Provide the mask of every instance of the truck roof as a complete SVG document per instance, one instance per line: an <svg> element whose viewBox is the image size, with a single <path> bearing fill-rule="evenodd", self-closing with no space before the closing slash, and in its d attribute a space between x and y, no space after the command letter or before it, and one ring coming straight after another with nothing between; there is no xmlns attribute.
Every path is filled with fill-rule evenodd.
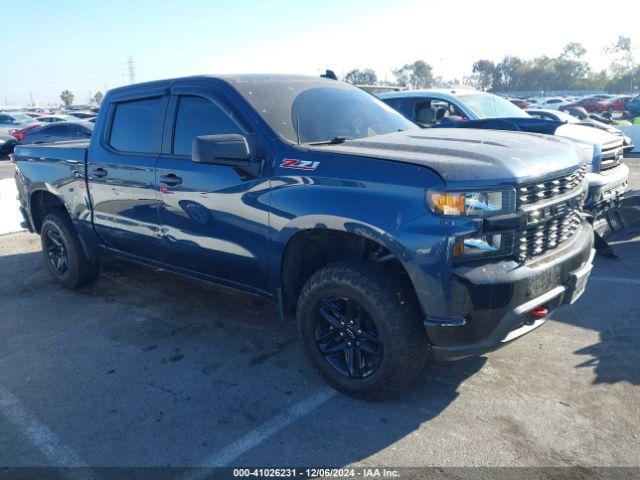
<svg viewBox="0 0 640 480"><path fill-rule="evenodd" d="M232 85L256 83L264 84L268 83L291 82L296 82L313 84L322 83L335 83L335 80L313 76L305 75L281 74L272 74L264 73L262 74L229 74L217 75L213 74L199 75L180 77L133 84L115 88L108 91L111 93L117 93L148 89L160 87L168 87L173 83L178 81L210 79L215 79L224 81Z"/></svg>
<svg viewBox="0 0 640 480"><path fill-rule="evenodd" d="M426 95L430 95L437 94L435 95L456 97L462 95L467 95L471 94L476 95L490 95L490 94L464 86L460 86L462 87L450 88L419 89L417 90L406 90L381 93L377 95L379 98L386 99L399 97L403 98L410 97L422 97Z"/></svg>

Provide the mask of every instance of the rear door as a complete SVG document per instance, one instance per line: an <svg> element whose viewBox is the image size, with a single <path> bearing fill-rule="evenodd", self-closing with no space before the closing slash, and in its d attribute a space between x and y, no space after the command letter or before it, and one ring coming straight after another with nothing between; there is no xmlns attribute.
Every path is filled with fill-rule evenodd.
<svg viewBox="0 0 640 480"><path fill-rule="evenodd" d="M163 127L169 95L169 87L160 87L139 92L127 93L116 96L104 108L108 108L107 114L96 127L96 132L102 132L102 137L92 139L88 162L89 186L93 208L93 220L96 232L109 247L125 253L154 260L161 258L161 240L159 234L158 199L155 167L161 148Z"/></svg>
<svg viewBox="0 0 640 480"><path fill-rule="evenodd" d="M167 263L230 283L243 285L252 289L267 290L267 283L268 179L263 170L257 178L233 167L191 162L192 143L196 136L234 133L253 135L252 130L224 95L212 85L201 85L188 82L178 82L173 88L165 129L164 151L157 164L161 206L160 211L161 233L166 246Z"/></svg>

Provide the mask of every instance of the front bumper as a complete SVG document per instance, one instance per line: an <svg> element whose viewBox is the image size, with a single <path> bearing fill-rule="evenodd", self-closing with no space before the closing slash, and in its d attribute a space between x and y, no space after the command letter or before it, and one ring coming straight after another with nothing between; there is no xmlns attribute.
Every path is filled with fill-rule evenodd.
<svg viewBox="0 0 640 480"><path fill-rule="evenodd" d="M454 270L456 301L465 305L460 309L465 313L456 319L440 319L427 317L424 324L432 346L432 355L438 360L452 360L483 354L494 350L540 326L554 310L565 304L574 302L584 290L591 268L594 255L592 227L584 221L571 241L552 251L523 265L510 261L503 261L475 266L459 267ZM549 313L542 318L533 317L531 312L538 307L545 307Z"/></svg>
<svg viewBox="0 0 640 480"><path fill-rule="evenodd" d="M588 194L585 203L585 209L591 212L597 212L605 210L616 205L622 197L628 186L629 167L623 163L614 168L600 173L587 173L588 189Z"/></svg>

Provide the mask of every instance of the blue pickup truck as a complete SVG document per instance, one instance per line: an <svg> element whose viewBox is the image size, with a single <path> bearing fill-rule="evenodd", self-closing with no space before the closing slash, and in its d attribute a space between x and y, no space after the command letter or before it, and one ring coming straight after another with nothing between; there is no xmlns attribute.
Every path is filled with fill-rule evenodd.
<svg viewBox="0 0 640 480"><path fill-rule="evenodd" d="M462 129L422 130L387 105L355 87L325 78L269 75L193 76L112 89L105 97L90 141L18 146L15 151L17 185L23 215L30 231L40 234L47 266L56 281L68 288L81 287L97 279L101 256L106 253L265 296L278 302L283 320L296 318L300 336L311 363L330 385L349 395L370 398L388 395L408 384L431 359L454 359L487 353L540 326L560 306L574 302L584 290L593 260L593 232L581 209L586 192L585 169L578 151L561 139L534 134Z"/></svg>

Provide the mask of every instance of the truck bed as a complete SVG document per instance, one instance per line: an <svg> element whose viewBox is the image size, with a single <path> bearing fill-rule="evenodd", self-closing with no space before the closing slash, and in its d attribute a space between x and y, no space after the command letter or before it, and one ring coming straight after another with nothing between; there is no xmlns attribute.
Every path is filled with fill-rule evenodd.
<svg viewBox="0 0 640 480"><path fill-rule="evenodd" d="M89 144L88 140L80 141L69 141L46 144L22 145L16 145L14 153L16 161L40 160L57 161L65 161L69 163L84 163Z"/></svg>

